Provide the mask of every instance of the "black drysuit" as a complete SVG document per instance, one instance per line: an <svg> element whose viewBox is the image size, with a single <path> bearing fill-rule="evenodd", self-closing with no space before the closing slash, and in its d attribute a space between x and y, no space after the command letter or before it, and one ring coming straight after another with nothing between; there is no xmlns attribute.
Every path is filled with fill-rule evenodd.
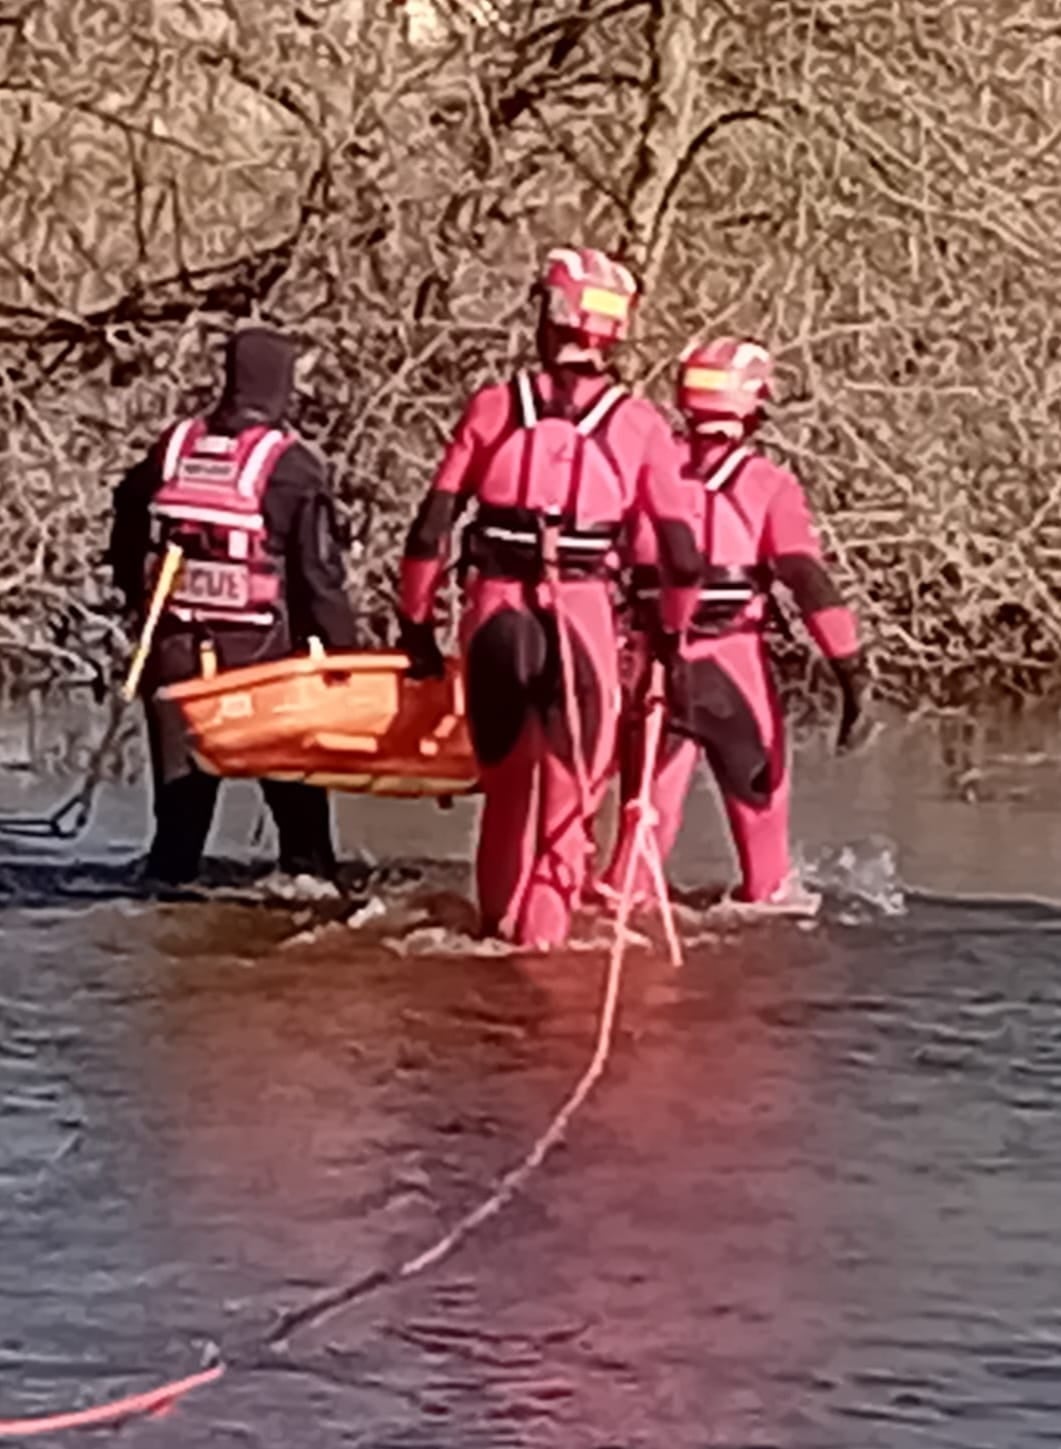
<svg viewBox="0 0 1061 1449"><path fill-rule="evenodd" d="M199 674L199 645L208 639L216 651L218 667L224 669L283 658L316 635L328 649L351 648L355 642L354 618L345 592L332 500L323 464L305 444L297 442L280 454L268 479L262 504L267 550L283 563L284 595L269 626L216 622L192 625L164 612L144 675L144 697L153 774L155 829L147 866L150 876L175 884L195 879L213 818L219 781L195 767L180 738L173 738L151 700L156 689ZM236 334L227 345L225 391L208 422L210 431L231 436L258 424L279 425L288 409L293 385L294 347L288 340L266 328L249 328ZM151 548L149 506L162 481L165 436L123 478L116 491L108 557L115 582L132 614L141 621L147 606L146 567ZM261 781L261 787L278 830L280 870L329 877L336 871L327 793L322 789L295 783Z"/></svg>

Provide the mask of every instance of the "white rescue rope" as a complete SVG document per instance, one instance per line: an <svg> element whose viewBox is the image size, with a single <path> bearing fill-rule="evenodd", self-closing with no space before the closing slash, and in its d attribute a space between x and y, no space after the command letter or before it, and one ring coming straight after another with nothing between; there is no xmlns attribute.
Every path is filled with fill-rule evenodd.
<svg viewBox="0 0 1061 1449"><path fill-rule="evenodd" d="M681 965L681 950L674 924L654 832L651 791L662 733L663 701L658 696L649 703L641 786L638 797L630 804L638 812L633 844L628 856L599 1017L594 1048L589 1063L563 1104L520 1162L503 1175L494 1191L460 1218L452 1228L428 1248L389 1268L375 1269L354 1282L324 1293L301 1308L285 1314L268 1339L270 1347L285 1347L295 1333L334 1317L357 1300L382 1287L414 1278L448 1257L475 1231L498 1214L533 1175L559 1143L605 1071L611 1054L625 960L626 932L637 868L645 855L659 895L659 905L673 965Z"/></svg>

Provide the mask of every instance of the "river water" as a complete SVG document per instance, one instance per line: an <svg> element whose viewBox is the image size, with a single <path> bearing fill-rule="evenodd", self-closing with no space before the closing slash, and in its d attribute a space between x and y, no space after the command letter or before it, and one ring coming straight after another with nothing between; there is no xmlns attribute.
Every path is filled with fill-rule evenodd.
<svg viewBox="0 0 1061 1449"><path fill-rule="evenodd" d="M0 1418L86 1405L189 1373L219 1349L231 1369L162 1419L129 1422L121 1441L135 1446L412 1449L916 1449L1026 1449L1061 1441L1061 1002L1060 773L1050 764L1051 732L950 725L893 728L866 758L833 762L815 742L798 759L795 838L826 899L817 920L741 923L685 914L689 959L676 974L656 949L631 952L610 1069L558 1150L508 1207L430 1273L366 1297L274 1352L264 1345L279 1313L431 1243L526 1152L587 1063L595 1033L605 955L590 948L551 958L481 956L460 936L474 810L344 799L339 809L344 855L368 851L378 867L365 886L392 914L361 929L256 901L244 869L258 814L249 786L228 787L210 899L158 903L138 898L128 881L145 829L145 799L135 784L106 787L88 836L72 847L8 840L0 867ZM711 794L702 787L690 807L673 871L688 886L726 876ZM62 781L7 772L6 808L25 808L62 795Z"/></svg>

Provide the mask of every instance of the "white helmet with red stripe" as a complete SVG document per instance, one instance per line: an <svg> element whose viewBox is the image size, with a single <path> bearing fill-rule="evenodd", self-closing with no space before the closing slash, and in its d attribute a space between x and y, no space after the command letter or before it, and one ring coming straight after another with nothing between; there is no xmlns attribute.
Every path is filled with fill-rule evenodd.
<svg viewBox="0 0 1061 1449"><path fill-rule="evenodd" d="M773 365L769 353L759 343L725 336L706 344L692 343L681 353L677 383L677 406L694 431L726 431L726 424L739 425L742 431L755 421L773 394Z"/></svg>
<svg viewBox="0 0 1061 1449"><path fill-rule="evenodd" d="M549 252L539 286L543 301L543 320L563 334L554 360L559 362L578 361L602 351L627 335L638 290L637 282L629 270L600 250L588 248L558 248Z"/></svg>

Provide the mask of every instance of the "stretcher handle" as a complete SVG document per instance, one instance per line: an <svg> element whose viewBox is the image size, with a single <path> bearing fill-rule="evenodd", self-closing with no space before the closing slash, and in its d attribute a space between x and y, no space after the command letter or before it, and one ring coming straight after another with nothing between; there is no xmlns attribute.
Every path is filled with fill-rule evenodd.
<svg viewBox="0 0 1061 1449"><path fill-rule="evenodd" d="M419 743L419 751L422 755L434 756L440 753L444 745L454 735L462 721L462 716L455 713L448 713L436 725L429 736L424 737Z"/></svg>
<svg viewBox="0 0 1061 1449"><path fill-rule="evenodd" d="M378 736L322 730L307 736L304 742L306 746L318 748L336 753L379 754L381 749L381 742Z"/></svg>

